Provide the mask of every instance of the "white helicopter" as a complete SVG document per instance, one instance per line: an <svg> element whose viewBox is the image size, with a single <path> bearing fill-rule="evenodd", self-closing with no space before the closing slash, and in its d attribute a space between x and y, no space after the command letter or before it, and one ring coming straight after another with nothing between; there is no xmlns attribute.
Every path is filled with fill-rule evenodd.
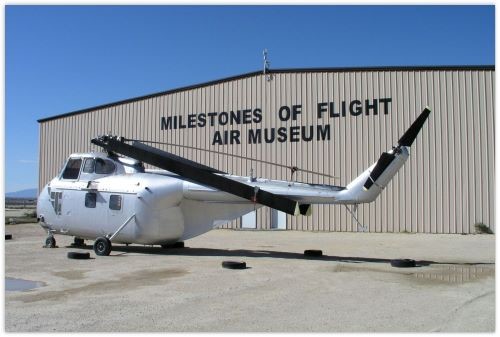
<svg viewBox="0 0 500 337"><path fill-rule="evenodd" d="M137 141L130 144L123 138L104 136L93 139L92 143L103 147L108 153L78 153L70 155L60 173L45 186L38 197L37 212L40 225L48 231L46 247L55 247L54 234L75 236L75 245L82 245L85 239L95 240L93 248L97 255L104 256L111 254L112 243L158 245L165 247L197 236L265 205L292 215L310 215L310 204L333 204L356 205L374 201L409 157L409 149L430 114L430 109L426 107L420 115L390 151L384 152L376 162L345 187L292 182L231 175L143 144ZM145 170L143 163L148 163L162 170ZM356 216L348 209L356 220Z"/></svg>

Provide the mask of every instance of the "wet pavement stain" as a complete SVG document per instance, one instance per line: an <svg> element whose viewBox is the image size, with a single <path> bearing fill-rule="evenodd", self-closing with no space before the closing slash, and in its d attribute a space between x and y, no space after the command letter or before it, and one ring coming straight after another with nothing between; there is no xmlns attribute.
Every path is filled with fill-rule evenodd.
<svg viewBox="0 0 500 337"><path fill-rule="evenodd" d="M384 266L382 268L373 266L355 266L339 265L333 268L333 272L371 272L391 274L396 274L406 276L409 280L424 284L459 284L476 281L490 277L495 277L495 264L475 265L467 265L436 265L425 267L401 268L388 267Z"/></svg>
<svg viewBox="0 0 500 337"><path fill-rule="evenodd" d="M64 297L76 295L82 293L102 294L112 290L120 289L127 290L141 287L158 285L167 280L173 278L181 277L189 273L185 270L181 269L164 269L160 270L143 270L122 276L118 279L105 280L74 288L63 289L63 290L39 292L17 298L24 303L29 303L47 300L58 300Z"/></svg>
<svg viewBox="0 0 500 337"><path fill-rule="evenodd" d="M5 277L5 291L11 292L12 291L26 291L37 288L45 286L45 282L27 280L8 277Z"/></svg>
<svg viewBox="0 0 500 337"><path fill-rule="evenodd" d="M419 281L423 283L436 283L459 284L476 281L482 279L495 276L495 266L477 266L455 265L448 265L446 266L442 266L429 268L429 270L425 270L413 273L412 274L416 281Z"/></svg>

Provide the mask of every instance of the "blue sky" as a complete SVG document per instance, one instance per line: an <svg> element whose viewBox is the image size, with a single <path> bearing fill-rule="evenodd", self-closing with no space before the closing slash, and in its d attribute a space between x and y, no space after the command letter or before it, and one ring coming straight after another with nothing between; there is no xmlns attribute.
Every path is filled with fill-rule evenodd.
<svg viewBox="0 0 500 337"><path fill-rule="evenodd" d="M34 188L38 185L38 119L124 99L258 70L262 69L262 50L267 47L272 68L343 67L418 65L494 65L494 6L330 6L5 6L5 100L5 192Z"/></svg>

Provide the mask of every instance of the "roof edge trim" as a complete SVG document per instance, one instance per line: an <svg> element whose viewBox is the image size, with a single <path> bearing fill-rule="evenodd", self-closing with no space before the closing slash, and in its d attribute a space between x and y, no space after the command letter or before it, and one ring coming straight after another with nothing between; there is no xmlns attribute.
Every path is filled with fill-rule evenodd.
<svg viewBox="0 0 500 337"><path fill-rule="evenodd" d="M319 68L296 68L270 69L268 73L276 74L283 73L325 72L354 72L377 71L448 71L471 70L495 70L495 65L457 65L455 66L391 66L363 67L341 67ZM52 120L97 110L147 99L183 91L195 89L211 85L218 84L230 81L260 75L264 74L261 70L220 79L197 84L159 92L104 104L53 116L42 118L37 120L38 124Z"/></svg>

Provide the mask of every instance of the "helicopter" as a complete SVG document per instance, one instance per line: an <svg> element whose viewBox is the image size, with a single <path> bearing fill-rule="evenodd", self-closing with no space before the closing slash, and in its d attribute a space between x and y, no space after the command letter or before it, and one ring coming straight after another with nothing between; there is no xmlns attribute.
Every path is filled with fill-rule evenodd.
<svg viewBox="0 0 500 337"><path fill-rule="evenodd" d="M410 148L431 112L430 108L426 107L392 149L382 153L378 160L345 187L331 185L315 184L232 175L145 144L139 141L115 136L106 135L93 138L90 142L101 147L107 152L74 153L69 156L60 172L42 190L37 201L38 224L48 233L45 243L47 247L56 247L55 234L74 236L74 245L83 245L85 240L94 240L93 249L97 256L106 256L110 254L113 244L130 244L159 245L165 248L177 243L198 236L261 207L267 206L292 215L311 215L311 204L340 204L345 206L359 225L355 212L359 204L373 202L410 156ZM145 169L144 163L149 164L159 169ZM348 207L353 206L354 212Z"/></svg>

